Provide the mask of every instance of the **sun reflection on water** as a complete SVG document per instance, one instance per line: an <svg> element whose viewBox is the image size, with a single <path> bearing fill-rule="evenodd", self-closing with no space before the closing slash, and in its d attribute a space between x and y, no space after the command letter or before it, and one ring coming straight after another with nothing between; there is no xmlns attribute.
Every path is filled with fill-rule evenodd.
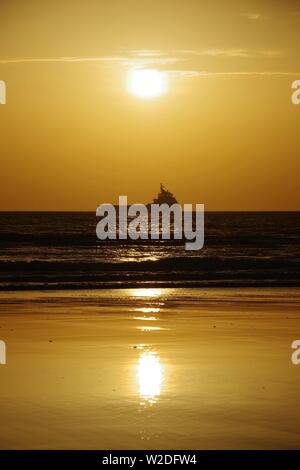
<svg viewBox="0 0 300 470"><path fill-rule="evenodd" d="M160 358L156 353L152 352L145 352L140 355L138 366L138 374L139 392L141 399L142 397L141 405L152 404L156 403L161 392L161 387L163 380L163 368L160 362Z"/></svg>
<svg viewBox="0 0 300 470"><path fill-rule="evenodd" d="M131 296L138 297L148 298L159 297L162 293L162 289L156 288L144 288L146 289L140 288L136 288L138 289L131 289L130 292L133 295Z"/></svg>

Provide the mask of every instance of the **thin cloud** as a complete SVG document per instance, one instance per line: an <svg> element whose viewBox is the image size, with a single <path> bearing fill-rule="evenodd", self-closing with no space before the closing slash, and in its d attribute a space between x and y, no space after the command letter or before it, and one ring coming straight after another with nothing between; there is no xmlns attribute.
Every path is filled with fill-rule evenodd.
<svg viewBox="0 0 300 470"><path fill-rule="evenodd" d="M273 76L284 77L295 76L300 77L300 72L291 72L277 71L279 72L273 71L260 71L262 72L256 71L244 71L220 72L198 71L197 76L209 77L210 76L264 76L268 76L272 77Z"/></svg>
<svg viewBox="0 0 300 470"><path fill-rule="evenodd" d="M160 56L164 56L165 54L166 53L160 50L154 50L142 49L138 50L138 49L136 50L132 50L131 52L134 56L141 57L147 57Z"/></svg>
<svg viewBox="0 0 300 470"><path fill-rule="evenodd" d="M285 55L284 51L280 50L260 50L258 51L253 51L253 55L252 56L255 57L262 56L260 57L271 58L269 59L280 57ZM251 58L251 55L249 55L250 56Z"/></svg>
<svg viewBox="0 0 300 470"><path fill-rule="evenodd" d="M171 51L153 50L133 50L126 54L121 55L89 57L69 56L42 58L16 58L0 59L0 65L10 64L43 63L79 63L92 62L108 64L117 64L133 66L165 65L187 60L191 57L218 57L239 58L255 57L259 56L271 58L277 57L283 54L282 51L274 50L269 50L253 51L241 48L230 48L226 49L216 48L210 48L199 50L175 50Z"/></svg>
<svg viewBox="0 0 300 470"><path fill-rule="evenodd" d="M180 53L188 55L208 57L223 57L234 58L239 57L243 58L252 57L257 57L262 56L260 57L272 58L284 55L283 54L283 51L275 50L252 50L241 48L220 49L216 48L211 49L197 50L192 50L176 51L178 55Z"/></svg>
<svg viewBox="0 0 300 470"><path fill-rule="evenodd" d="M187 78L216 77L238 77L296 77L300 78L300 72L270 71L232 71L228 72L222 71L211 71L189 70L166 70L165 72L171 77Z"/></svg>
<svg viewBox="0 0 300 470"><path fill-rule="evenodd" d="M57 57L53 58L23 58L1 59L0 64L12 64L33 63L61 63L67 62L65 63L80 62L118 62L126 60L124 57Z"/></svg>
<svg viewBox="0 0 300 470"><path fill-rule="evenodd" d="M191 78L198 77L203 73L198 71L192 70L167 70L163 72L165 73L171 77L178 78L176 77L183 78Z"/></svg>
<svg viewBox="0 0 300 470"><path fill-rule="evenodd" d="M155 66L163 66L171 64L175 64L179 62L181 62L186 59L180 59L176 57L165 57L161 58L155 57L148 58L144 57L145 58L129 58L124 61L123 60L123 64L131 67L141 68Z"/></svg>
<svg viewBox="0 0 300 470"><path fill-rule="evenodd" d="M130 67L136 67L141 68L149 66L162 66L170 64L174 64L180 60L175 57L161 57L142 55L141 57L125 56L78 57L63 57L41 58L22 58L0 59L0 65L13 64L28 64L51 63L98 63L106 65L118 65Z"/></svg>
<svg viewBox="0 0 300 470"><path fill-rule="evenodd" d="M170 57L176 57L176 60L186 60L192 57L222 57L235 58L239 57L243 58L252 57L260 57L273 58L284 55L284 52L280 50L254 50L243 48L208 48L204 49L194 49L172 50L168 51L156 50L135 50L131 51L132 55L139 58L141 57L146 58L144 57L152 58L159 57L163 58Z"/></svg>
<svg viewBox="0 0 300 470"><path fill-rule="evenodd" d="M219 57L221 56L226 57L248 57L249 55L248 51L244 49L226 49L210 48L212 49L196 50L184 50L180 52L183 54L198 56Z"/></svg>
<svg viewBox="0 0 300 470"><path fill-rule="evenodd" d="M122 66L126 68L135 68L156 67L161 68L172 77L194 78L195 77L242 77L251 76L282 77L295 76L300 77L300 72L282 71L234 71L230 72L218 71L203 71L193 67L193 69L184 68L180 64L187 63L192 57L224 57L233 58L258 57L273 58L282 55L282 51L268 50L253 51L245 49L226 49L210 48L212 49L194 50L178 50L174 51L152 50L133 50L123 55L100 56L94 57L67 57L69 56L46 58L22 58L0 59L0 65L11 64L60 63L99 63L106 67L109 66Z"/></svg>
<svg viewBox="0 0 300 470"><path fill-rule="evenodd" d="M256 20L262 19L262 15L260 13L246 12L248 13L243 13L239 16L241 16L248 19L249 20L255 21Z"/></svg>
<svg viewBox="0 0 300 470"><path fill-rule="evenodd" d="M208 49L193 50L195 49L172 50L167 51L157 50L135 50L131 51L131 55L138 57L155 57L178 56L181 58L184 56L207 56L216 57L220 56L231 57L246 57L250 54L246 49L238 48L220 49L222 48L206 48Z"/></svg>

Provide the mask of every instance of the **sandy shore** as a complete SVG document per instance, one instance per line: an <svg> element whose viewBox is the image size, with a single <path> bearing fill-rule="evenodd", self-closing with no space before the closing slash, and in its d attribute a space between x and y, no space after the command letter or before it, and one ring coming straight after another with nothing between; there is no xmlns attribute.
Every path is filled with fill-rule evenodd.
<svg viewBox="0 0 300 470"><path fill-rule="evenodd" d="M0 367L0 448L5 449L219 449L300 448L300 414L298 403L300 392L300 367L291 363L291 342L300 338L300 296L295 289L206 289L151 289L102 291L1 293L0 339L7 343L7 364Z"/></svg>

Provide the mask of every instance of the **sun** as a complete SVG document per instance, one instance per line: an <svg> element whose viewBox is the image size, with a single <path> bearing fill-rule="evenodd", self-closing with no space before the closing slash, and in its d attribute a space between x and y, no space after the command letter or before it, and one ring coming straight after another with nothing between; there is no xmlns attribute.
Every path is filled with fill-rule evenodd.
<svg viewBox="0 0 300 470"><path fill-rule="evenodd" d="M146 99L150 99L155 98L167 92L168 88L168 84L166 74L157 70L153 69L138 69L130 72L128 79L128 91L132 94L138 97Z"/></svg>

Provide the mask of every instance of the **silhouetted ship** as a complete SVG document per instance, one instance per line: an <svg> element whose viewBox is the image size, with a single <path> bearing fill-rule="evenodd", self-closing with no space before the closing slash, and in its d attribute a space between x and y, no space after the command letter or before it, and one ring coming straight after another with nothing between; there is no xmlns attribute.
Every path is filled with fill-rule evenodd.
<svg viewBox="0 0 300 470"><path fill-rule="evenodd" d="M171 206L174 204L178 204L178 202L174 195L168 190L167 190L165 186L161 183L160 186L160 191L157 196L158 197L155 197L151 203L146 204L146 208L150 209L152 204L160 204L158 205L164 204L168 204L166 205ZM114 206L118 211L122 206L118 205L120 204L115 204Z"/></svg>
<svg viewBox="0 0 300 470"><path fill-rule="evenodd" d="M178 204L178 202L173 194L165 188L163 184L160 184L160 191L156 199L155 197L152 204L167 204L168 206L172 206L174 204ZM151 204L148 204L149 207Z"/></svg>
<svg viewBox="0 0 300 470"><path fill-rule="evenodd" d="M140 229L136 230L145 234L146 232L149 237L153 235L155 232L158 233L160 238L162 234L162 212L160 211L154 216L152 209L154 204L160 206L164 205L170 207L169 223L170 225L167 231L169 230L170 238L172 239L174 235L174 227L175 217L171 207L175 204L179 204L176 198L161 182L160 186L160 190L156 197L154 197L152 202L145 205L147 212L142 215ZM137 240L142 243L148 240L148 238L142 237L138 239L133 239L131 241L130 237L120 237L120 233L127 233L128 225L124 230L124 222L119 223L121 220L120 215L122 209L126 211L124 216L126 217L127 224L136 218L136 215L131 215L127 212L131 205L127 204L122 205L114 205L116 212L116 228L117 236L108 240L115 242L121 239L123 244L131 242L137 243ZM152 244L159 240L159 239L152 238ZM184 242L184 236L181 241L177 240L178 244ZM103 215L99 217L101 219L106 216ZM152 217L154 217L154 225L152 222ZM155 217L159 217L157 221L155 221ZM181 223L183 224L183 219L181 219Z"/></svg>

